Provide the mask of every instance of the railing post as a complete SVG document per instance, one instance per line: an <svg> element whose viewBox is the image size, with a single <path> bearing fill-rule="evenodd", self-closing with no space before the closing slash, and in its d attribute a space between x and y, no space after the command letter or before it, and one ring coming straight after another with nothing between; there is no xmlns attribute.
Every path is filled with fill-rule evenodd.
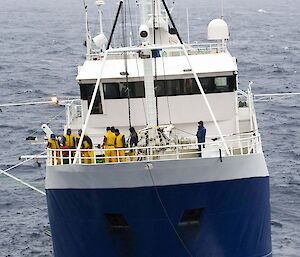
<svg viewBox="0 0 300 257"><path fill-rule="evenodd" d="M251 147L252 143L251 145L249 140L247 140L248 156L249 155L251 150ZM251 141L253 140L251 139L250 139Z"/></svg>
<svg viewBox="0 0 300 257"><path fill-rule="evenodd" d="M220 162L224 161L222 159L222 151L219 147L219 156Z"/></svg>
<svg viewBox="0 0 300 257"><path fill-rule="evenodd" d="M180 146L176 145L176 159L179 159L179 147Z"/></svg>
<svg viewBox="0 0 300 257"><path fill-rule="evenodd" d="M148 162L150 160L150 156L149 156L151 153L151 148L147 148L146 150L147 160Z"/></svg>
<svg viewBox="0 0 300 257"><path fill-rule="evenodd" d="M69 160L69 164L71 164L71 163L72 157L71 159L72 155L72 152L70 148L68 151Z"/></svg>
<svg viewBox="0 0 300 257"><path fill-rule="evenodd" d="M59 152L60 164L60 165L64 165L64 157L63 152L60 148Z"/></svg>
<svg viewBox="0 0 300 257"><path fill-rule="evenodd" d="M243 144L241 140L240 139L241 144L240 145L240 154L243 155Z"/></svg>
<svg viewBox="0 0 300 257"><path fill-rule="evenodd" d="M47 148L47 164L48 166L52 166L51 161L51 152L49 148Z"/></svg>
<svg viewBox="0 0 300 257"><path fill-rule="evenodd" d="M119 164L120 161L119 150L116 150L117 157L117 161Z"/></svg>

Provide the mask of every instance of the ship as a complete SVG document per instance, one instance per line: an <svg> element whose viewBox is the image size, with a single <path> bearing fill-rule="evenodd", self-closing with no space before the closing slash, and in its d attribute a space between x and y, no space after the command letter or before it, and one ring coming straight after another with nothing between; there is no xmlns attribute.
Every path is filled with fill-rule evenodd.
<svg viewBox="0 0 300 257"><path fill-rule="evenodd" d="M127 1L120 1L109 38L104 35L102 20L104 0L97 0L101 34L92 37L88 27L88 20L86 14L86 60L78 69L77 80L80 90L80 100L66 104L66 119L64 130L71 129L72 133L82 130L76 149L47 149L46 181L45 185L49 217L55 257L261 257L272 257L269 187L269 175L262 148L261 136L258 129L251 86L245 91L239 90L237 60L228 51L229 29L223 17L211 20L207 28L207 41L200 44L184 43L165 0L138 0L139 24L136 33L140 42L133 46L125 20ZM116 127L128 140L130 136L129 129L135 127L139 140L136 146L127 145L122 148L110 149L116 156L107 156L103 141L107 127ZM114 34L118 26L122 27L124 44L118 47L112 46ZM206 129L205 142L197 142L196 131L201 120ZM85 134L93 140L93 149L81 149ZM119 151L125 151L125 156L119 156Z"/></svg>

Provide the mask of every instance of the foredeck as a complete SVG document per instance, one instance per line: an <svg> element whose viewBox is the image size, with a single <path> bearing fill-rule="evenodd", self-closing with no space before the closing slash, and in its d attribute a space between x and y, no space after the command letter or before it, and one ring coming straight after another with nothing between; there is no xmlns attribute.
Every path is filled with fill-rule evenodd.
<svg viewBox="0 0 300 257"><path fill-rule="evenodd" d="M74 157L77 149L47 149L47 166L66 165L89 165L91 164L104 165L128 163L161 161L190 159L197 158L212 158L219 157L221 161L223 157L229 156L257 154L262 152L261 141L260 135L243 134L229 137L223 142L219 140L204 143L200 144L196 143L182 144L175 144L151 146L143 146L131 148L99 149L101 148L85 149L80 149L76 163L74 163ZM105 156L105 151L109 151L115 153L113 156ZM125 151L125 157L119 155L120 151ZM226 150L225 143L228 149L228 153Z"/></svg>

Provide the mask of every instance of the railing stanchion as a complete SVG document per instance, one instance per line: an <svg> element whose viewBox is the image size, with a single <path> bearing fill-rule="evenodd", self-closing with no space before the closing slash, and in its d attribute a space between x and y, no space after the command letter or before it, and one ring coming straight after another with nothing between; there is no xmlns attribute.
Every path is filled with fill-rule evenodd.
<svg viewBox="0 0 300 257"><path fill-rule="evenodd" d="M223 162L222 157L222 151L220 147L219 150L219 154L220 162Z"/></svg>
<svg viewBox="0 0 300 257"><path fill-rule="evenodd" d="M247 151L248 149L247 153L249 156L251 149L251 147L252 143L251 145L248 139L247 144Z"/></svg>
<svg viewBox="0 0 300 257"><path fill-rule="evenodd" d="M62 153L64 152L60 149L59 151L59 155L60 165L64 165L64 155Z"/></svg>
<svg viewBox="0 0 300 257"><path fill-rule="evenodd" d="M243 143L241 141L240 148L240 154L243 155Z"/></svg>
<svg viewBox="0 0 300 257"><path fill-rule="evenodd" d="M179 147L180 146L176 145L176 159L179 159Z"/></svg>
<svg viewBox="0 0 300 257"><path fill-rule="evenodd" d="M147 148L146 151L147 161L151 160L150 159L149 156L151 153L151 148Z"/></svg>

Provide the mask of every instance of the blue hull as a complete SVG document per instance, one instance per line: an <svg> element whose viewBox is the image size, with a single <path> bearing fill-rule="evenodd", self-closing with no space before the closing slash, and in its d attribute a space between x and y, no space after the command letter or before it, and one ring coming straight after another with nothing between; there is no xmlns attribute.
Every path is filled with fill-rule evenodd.
<svg viewBox="0 0 300 257"><path fill-rule="evenodd" d="M53 241L55 257L196 257L256 257L271 256L270 208L269 199L269 177L261 177L244 179L171 186L152 187L121 189L47 189L48 208ZM121 214L128 226L113 226L107 218L109 214ZM184 211L192 209L200 210L193 222L184 222Z"/></svg>

